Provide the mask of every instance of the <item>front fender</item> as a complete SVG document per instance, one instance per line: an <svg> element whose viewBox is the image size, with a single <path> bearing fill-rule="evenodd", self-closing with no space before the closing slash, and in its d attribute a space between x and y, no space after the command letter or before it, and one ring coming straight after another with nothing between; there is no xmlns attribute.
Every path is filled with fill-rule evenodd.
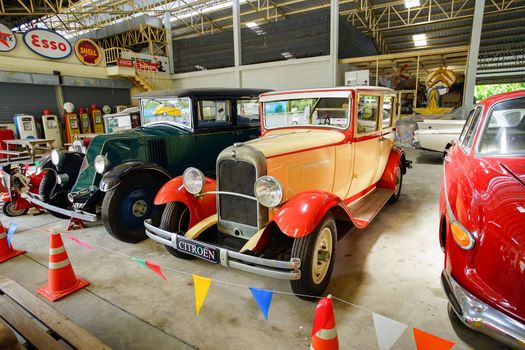
<svg viewBox="0 0 525 350"><path fill-rule="evenodd" d="M170 180L171 176L168 171L156 164L152 163L148 163L137 161L129 161L117 165L103 175L99 185L100 191L107 192L119 185L126 177L133 173L140 171L146 171L155 173L161 176L166 178L166 181Z"/></svg>
<svg viewBox="0 0 525 350"><path fill-rule="evenodd" d="M191 227L208 217L216 213L216 194L209 194L201 196L194 196L187 191L183 185L182 176L179 176L167 182L158 192L154 200L154 204L161 205L172 202L180 202L187 206L190 211L190 220L189 227ZM216 189L216 180L206 177L205 178L205 183L202 192L215 191Z"/></svg>
<svg viewBox="0 0 525 350"><path fill-rule="evenodd" d="M405 162L406 163L404 150L400 149L402 148L393 147L390 153L389 158L386 165L382 176L377 185L378 187L382 188L395 190L396 186L396 169L401 160L401 170L404 175L406 172Z"/></svg>

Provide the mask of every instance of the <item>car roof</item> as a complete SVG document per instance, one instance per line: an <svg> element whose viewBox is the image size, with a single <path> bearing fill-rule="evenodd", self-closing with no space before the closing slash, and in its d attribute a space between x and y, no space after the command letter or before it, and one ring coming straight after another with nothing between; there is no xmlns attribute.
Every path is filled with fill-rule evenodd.
<svg viewBox="0 0 525 350"><path fill-rule="evenodd" d="M481 104L486 106L490 106L501 101L518 97L522 97L525 96L525 90L519 90L515 91L509 92L493 95L491 96L486 98L479 102Z"/></svg>
<svg viewBox="0 0 525 350"><path fill-rule="evenodd" d="M274 91L264 93L261 97L280 95L297 94L306 93L329 92L340 92L363 91L371 91L389 93L395 93L395 90L387 87L383 87L363 85L359 85L355 86L351 86L329 87L323 88L301 89L292 90Z"/></svg>
<svg viewBox="0 0 525 350"><path fill-rule="evenodd" d="M190 89L184 89L164 90L141 93L133 97L136 99L147 98L174 97L200 97L227 98L236 97L255 96L259 96L260 94L268 92L273 90L267 89L245 88L194 88Z"/></svg>

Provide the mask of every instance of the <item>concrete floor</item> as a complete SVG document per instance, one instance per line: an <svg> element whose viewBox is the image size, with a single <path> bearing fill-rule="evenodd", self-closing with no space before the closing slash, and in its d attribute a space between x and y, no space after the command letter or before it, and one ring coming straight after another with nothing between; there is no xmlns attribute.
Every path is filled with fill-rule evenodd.
<svg viewBox="0 0 525 350"><path fill-rule="evenodd" d="M191 276L163 269L169 284L164 283L157 275L129 258L131 256L155 262L161 266L246 286L290 292L289 282L266 278L210 264L199 260L187 261L175 259L159 244L149 239L136 245L119 242L107 235L100 224L83 230L74 231L73 235L93 245L94 250L88 250L67 239L64 243L77 274L91 282L91 286L51 305L116 349L308 349L315 305L286 294L274 294L269 314L269 322L264 319L247 288L213 281L199 317L195 315L194 292ZM440 285L440 274L443 264L443 255L439 246L437 232L439 190L441 178L441 155L408 149L408 156L415 164L404 178L402 196L396 204L386 206L367 229L352 231L338 243L336 264L328 291L339 298L349 301L359 308L334 301L340 349L378 349L371 311L409 325L392 349L415 349L411 325L457 343L454 349L507 349L490 338L470 331L449 318L446 299ZM32 229L66 228L66 222L44 214L13 219L0 217L5 227L13 220L23 226L19 228L13 240L15 248L27 250L25 254L0 265L0 273L15 280L34 293L36 288L46 283L49 238L45 232ZM102 250L94 245L106 247L114 252Z"/></svg>

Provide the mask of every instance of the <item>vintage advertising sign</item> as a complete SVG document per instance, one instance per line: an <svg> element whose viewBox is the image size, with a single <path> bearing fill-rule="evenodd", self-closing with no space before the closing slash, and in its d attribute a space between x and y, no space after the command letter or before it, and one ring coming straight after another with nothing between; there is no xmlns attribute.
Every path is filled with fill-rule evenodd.
<svg viewBox="0 0 525 350"><path fill-rule="evenodd" d="M102 54L101 50L96 43L89 39L82 38L77 41L74 46L75 54L79 60L81 62L86 65L94 66L99 64L102 58Z"/></svg>
<svg viewBox="0 0 525 350"><path fill-rule="evenodd" d="M129 60L133 61L135 66L137 70L153 71L159 73L168 73L169 69L168 62L168 58L164 56L157 56L146 54L125 51L121 53L121 58L125 60Z"/></svg>
<svg viewBox="0 0 525 350"><path fill-rule="evenodd" d="M23 38L24 42L29 49L41 56L52 59L62 59L68 57L72 51L72 47L66 38L55 32L43 29L34 29L25 33Z"/></svg>
<svg viewBox="0 0 525 350"><path fill-rule="evenodd" d="M16 37L8 27L0 23L0 52L6 52L10 51L15 48L16 44Z"/></svg>

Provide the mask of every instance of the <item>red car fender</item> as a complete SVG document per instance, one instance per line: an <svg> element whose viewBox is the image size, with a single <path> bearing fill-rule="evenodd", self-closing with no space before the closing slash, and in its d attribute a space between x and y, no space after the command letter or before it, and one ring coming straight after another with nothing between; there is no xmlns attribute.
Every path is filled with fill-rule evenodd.
<svg viewBox="0 0 525 350"><path fill-rule="evenodd" d="M216 198L215 194L211 194L198 197L191 194L184 188L183 183L182 176L175 177L161 187L154 200L154 204L161 205L171 202L180 202L187 206L190 211L190 220L189 227L193 226L204 219L216 213ZM216 180L206 177L204 186L202 192L215 191L216 189Z"/></svg>
<svg viewBox="0 0 525 350"><path fill-rule="evenodd" d="M344 212L350 221L358 228L363 228L369 223L354 219L344 202L337 196L331 193L322 191L307 191L296 195L289 200L283 205L272 219L283 233L294 238L300 238L309 235L317 226L329 210L334 208L338 208L339 212Z"/></svg>
<svg viewBox="0 0 525 350"><path fill-rule="evenodd" d="M397 147L393 147L390 153L389 158L385 167L385 169L381 178L377 184L378 187L383 188L395 190L396 182L396 176L395 172L398 165L401 159L403 158L403 164L404 162L405 155L403 150ZM403 167L401 170L404 174L407 171Z"/></svg>
<svg viewBox="0 0 525 350"><path fill-rule="evenodd" d="M11 198L8 192L3 192L1 197L1 201L4 202L10 201L11 199Z"/></svg>

